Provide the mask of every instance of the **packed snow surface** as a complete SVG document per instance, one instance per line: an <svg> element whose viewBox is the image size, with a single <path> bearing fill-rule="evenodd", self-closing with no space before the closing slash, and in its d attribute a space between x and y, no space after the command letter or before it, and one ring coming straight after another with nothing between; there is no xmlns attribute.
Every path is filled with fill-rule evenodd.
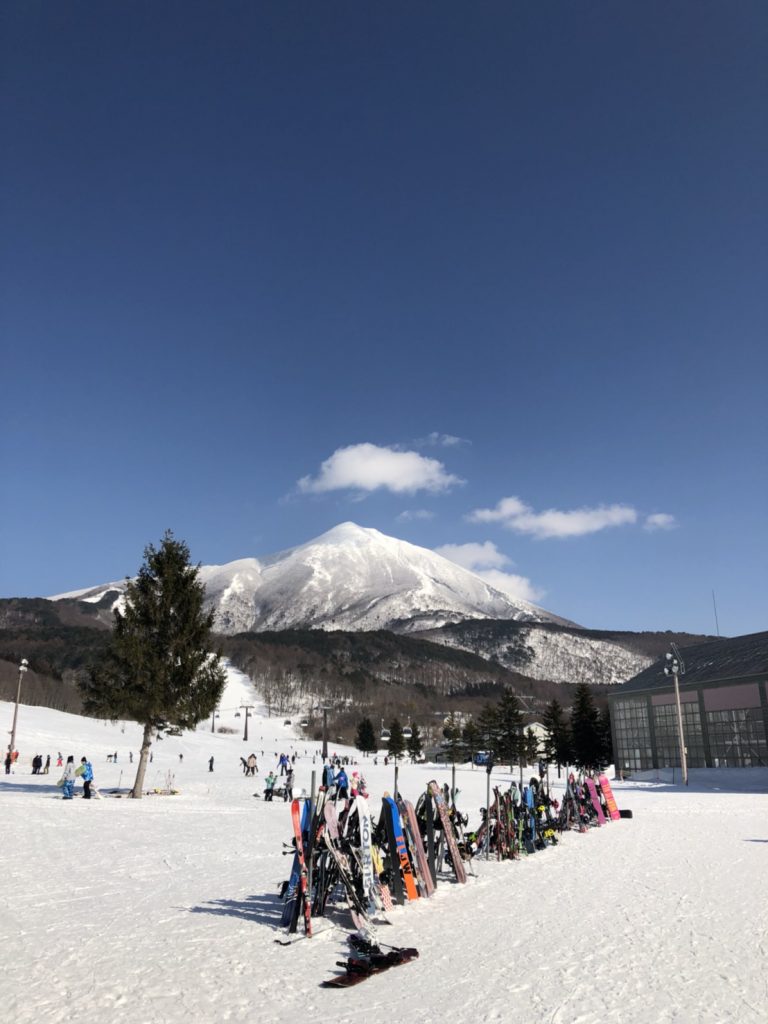
<svg viewBox="0 0 768 1024"><path fill-rule="evenodd" d="M421 958L343 991L318 988L345 953L350 918L342 909L317 924L320 935L280 947L278 884L288 874L290 858L280 855L292 832L288 805L254 798L281 751L297 752L297 790L309 787L316 744L300 739L297 729L258 713L250 719L247 744L234 709L244 700L259 701L247 678L231 669L218 724L238 730L237 734L212 734L209 726L156 743L146 786L179 789L179 795L63 802L55 783L61 771L32 777L29 760L36 753L87 755L94 764L96 783L105 792L132 784L140 733L136 724L106 724L40 708L20 707L18 737L21 762L14 775L0 775L3 881L0 909L0 1006L13 1024L160 1024L331 1021L335 1024L506 1021L554 1024L765 1023L768 1004L768 899L768 771L693 773L690 789L655 779L614 784L619 806L632 808L635 816L583 834L567 833L559 845L514 863L474 860L474 876L465 887L443 880L434 898L396 909L379 929L381 942L418 947ZM457 768L458 802L476 826L485 796L486 772L465 766ZM401 765L399 790L414 800L430 778L450 782L450 768ZM392 769L363 762L373 812L394 781ZM243 777L238 759L254 750L260 763L257 780ZM12 705L0 702L0 715L10 725ZM504 785L511 776L499 770L492 781Z"/></svg>

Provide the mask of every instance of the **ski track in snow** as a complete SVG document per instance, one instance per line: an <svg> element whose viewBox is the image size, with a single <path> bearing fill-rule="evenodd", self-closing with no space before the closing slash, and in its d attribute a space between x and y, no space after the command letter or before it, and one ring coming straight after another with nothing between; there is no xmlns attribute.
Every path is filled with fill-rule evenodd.
<svg viewBox="0 0 768 1024"><path fill-rule="evenodd" d="M313 745L298 738L282 722L253 716L249 724L251 740L200 731L157 743L148 785L172 772L182 795L62 803L53 774L33 778L25 767L11 777L0 776L3 881L0 899L0 939L5 956L0 988L4 1019L22 1024L169 1024L288 1021L317 1017L343 1024L519 1021L523 1024L763 1024L768 1016L766 860L768 856L768 772L755 770L718 777L749 781L756 792L727 792L645 783L616 784L618 805L631 807L636 816L583 834L566 834L560 845L514 863L474 861L476 877L463 887L445 880L434 898L395 910L379 929L380 941L418 947L421 958L347 990L322 990L318 984L336 971L351 927L345 910L315 923L321 934L286 948L275 944L281 906L275 894L291 863L280 851L291 835L288 805L253 799L278 750L297 748L297 789L309 786ZM89 754L102 790L134 780L127 749L138 750L139 729L100 724L43 708L20 708L19 747L26 762L35 752ZM475 826L485 797L485 772L458 769L459 802ZM450 769L402 765L400 790L413 800L431 777L450 782ZM363 763L375 815L381 794L392 787L392 769ZM222 708L255 696L248 681L232 670ZM244 779L238 758L253 748L259 757L259 778ZM13 705L0 703L0 716L10 721ZM118 749L120 764L106 764L106 753ZM207 758L214 753L216 771L208 774Z"/></svg>

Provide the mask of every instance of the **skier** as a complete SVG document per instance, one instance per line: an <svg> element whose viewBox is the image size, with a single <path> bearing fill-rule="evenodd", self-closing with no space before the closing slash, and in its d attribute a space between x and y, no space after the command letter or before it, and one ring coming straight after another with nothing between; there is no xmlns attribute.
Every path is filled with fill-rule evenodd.
<svg viewBox="0 0 768 1024"><path fill-rule="evenodd" d="M129 761L132 765L133 761L133 752L131 751L129 751Z"/></svg>
<svg viewBox="0 0 768 1024"><path fill-rule="evenodd" d="M286 777L284 787L284 802L292 801L293 797L294 773L293 768L289 768Z"/></svg>
<svg viewBox="0 0 768 1024"><path fill-rule="evenodd" d="M346 800L348 797L348 790L349 784L347 775L343 767L340 768L334 780L337 788L336 798Z"/></svg>
<svg viewBox="0 0 768 1024"><path fill-rule="evenodd" d="M182 763L183 761L183 753L179 753L179 762Z"/></svg>
<svg viewBox="0 0 768 1024"><path fill-rule="evenodd" d="M69 755L66 764L62 778L63 799L68 800L73 799L73 795L75 780L75 772L74 759L73 755Z"/></svg>
<svg viewBox="0 0 768 1024"><path fill-rule="evenodd" d="M83 796L84 799L91 799L91 783L93 780L93 769L91 764L86 757L81 757L83 788L84 789Z"/></svg>
<svg viewBox="0 0 768 1024"><path fill-rule="evenodd" d="M7 775L11 773L11 769L12 759L9 751L6 755L4 763L5 769L5 774Z"/></svg>
<svg viewBox="0 0 768 1024"><path fill-rule="evenodd" d="M209 771L211 774L214 770L214 758L215 757L211 756L208 763L209 767Z"/></svg>
<svg viewBox="0 0 768 1024"><path fill-rule="evenodd" d="M255 753L252 752L249 756L246 763L246 774L254 777L258 769L257 759Z"/></svg>
<svg viewBox="0 0 768 1024"><path fill-rule="evenodd" d="M63 757L62 752L59 751L57 755L57 759L56 766L58 767L62 767L63 763Z"/></svg>

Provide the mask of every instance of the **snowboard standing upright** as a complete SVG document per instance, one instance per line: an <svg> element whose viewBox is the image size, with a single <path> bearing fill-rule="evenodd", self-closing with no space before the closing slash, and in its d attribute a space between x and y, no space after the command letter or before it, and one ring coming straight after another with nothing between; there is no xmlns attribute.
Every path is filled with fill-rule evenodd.
<svg viewBox="0 0 768 1024"><path fill-rule="evenodd" d="M441 822L443 834L449 853L454 873L458 882L466 883L467 877L450 820L447 807L444 800L442 792L437 782L433 780L428 783L428 792L433 798Z"/></svg>

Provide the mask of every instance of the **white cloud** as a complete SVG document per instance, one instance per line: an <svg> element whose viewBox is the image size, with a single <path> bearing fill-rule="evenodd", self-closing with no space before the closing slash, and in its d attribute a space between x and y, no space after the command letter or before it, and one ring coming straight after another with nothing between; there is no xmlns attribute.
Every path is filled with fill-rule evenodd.
<svg viewBox="0 0 768 1024"><path fill-rule="evenodd" d="M606 528L636 523L638 515L633 507L617 504L564 511L553 509L537 512L516 497L503 498L493 509L475 509L468 517L470 521L480 523L497 522L506 528L519 533L531 535L539 539L581 536L597 532Z"/></svg>
<svg viewBox="0 0 768 1024"><path fill-rule="evenodd" d="M513 599L520 599L534 603L539 603L545 595L545 591L535 587L527 577L492 569L488 570L475 571L474 573L490 585Z"/></svg>
<svg viewBox="0 0 768 1024"><path fill-rule="evenodd" d="M491 542L487 541L483 543L448 544L435 549L436 553L469 570L495 588L513 599L520 599L531 602L539 602L545 592L535 587L527 577L502 571L505 566L512 566L512 561Z"/></svg>
<svg viewBox="0 0 768 1024"><path fill-rule="evenodd" d="M464 482L458 477L446 472L444 465L436 459L428 458L412 451L401 451L368 443L363 443L338 449L323 462L316 477L307 476L298 481L298 489L305 493L317 493L345 489L353 489L364 492L386 489L396 493L414 493L418 491L441 492Z"/></svg>
<svg viewBox="0 0 768 1024"><path fill-rule="evenodd" d="M419 520L429 520L434 518L434 513L425 509L414 509L412 510L405 510L397 515L396 520L400 522L405 522Z"/></svg>
<svg viewBox="0 0 768 1024"><path fill-rule="evenodd" d="M661 530L672 530L677 528L679 524L673 515L665 513L657 513L646 516L644 525L644 529L649 532Z"/></svg>
<svg viewBox="0 0 768 1024"><path fill-rule="evenodd" d="M447 447L453 447L472 444L469 440L453 435L433 431L427 436L416 439L413 443L416 447L434 446Z"/></svg>
<svg viewBox="0 0 768 1024"><path fill-rule="evenodd" d="M435 549L436 553L465 568L472 570L493 568L498 569L511 564L511 560L506 555L499 551L494 543L487 541L483 543L445 544Z"/></svg>

